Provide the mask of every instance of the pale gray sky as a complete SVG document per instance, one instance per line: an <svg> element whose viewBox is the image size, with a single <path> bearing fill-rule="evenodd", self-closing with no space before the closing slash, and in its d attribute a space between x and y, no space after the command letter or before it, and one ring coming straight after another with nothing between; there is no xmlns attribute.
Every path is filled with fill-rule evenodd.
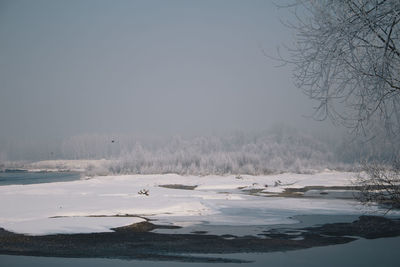
<svg viewBox="0 0 400 267"><path fill-rule="evenodd" d="M43 1L2 1L0 8L0 140L15 139L45 141L86 133L183 134L188 133L193 134L227 131L263 130L276 123L314 127L319 124L302 116L312 114L312 105L300 91L293 86L290 69L286 67L276 68L277 63L263 55L261 48L274 56L277 46L291 41L290 31L283 26L279 19L288 15L285 10L279 10L269 1L211 0L207 1L101 1L95 0L59 1L55 0Z"/></svg>

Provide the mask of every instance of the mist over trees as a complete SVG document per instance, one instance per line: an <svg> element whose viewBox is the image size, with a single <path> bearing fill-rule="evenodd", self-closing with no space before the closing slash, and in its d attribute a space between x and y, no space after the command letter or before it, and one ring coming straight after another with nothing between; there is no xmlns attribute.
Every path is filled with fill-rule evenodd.
<svg viewBox="0 0 400 267"><path fill-rule="evenodd" d="M8 152L15 152L14 157L24 155L22 152L27 150L15 151L16 147L10 146L8 151L3 149L1 161L4 168L10 160L22 160L28 161L65 159L70 160L105 159L100 166L92 166L87 170L89 174L144 174L167 173L192 174L265 174L283 172L312 173L326 168L340 170L354 170L362 159L375 160L388 160L399 151L399 147L378 138L366 143L354 140L349 136L335 135L329 138L321 134L303 132L293 128L282 126L277 126L267 131L254 133L233 133L221 135L180 136L168 137L141 137L123 134L86 134L69 137L58 143L47 147L40 146L26 154L27 157L15 158L7 157ZM36 155L36 158L29 158L30 155ZM41 153L35 153L36 150L41 150Z"/></svg>
<svg viewBox="0 0 400 267"><path fill-rule="evenodd" d="M293 129L281 127L262 133L235 133L224 135L217 135L186 137L177 136L166 138L142 138L126 135L83 135L72 137L64 141L62 145L62 157L68 159L112 159L114 160L101 170L92 170L95 171L117 173L140 173L147 174L154 173L207 174L224 174L233 173L264 174L283 171L310 172L333 165L334 155L326 144L310 135L300 133Z"/></svg>

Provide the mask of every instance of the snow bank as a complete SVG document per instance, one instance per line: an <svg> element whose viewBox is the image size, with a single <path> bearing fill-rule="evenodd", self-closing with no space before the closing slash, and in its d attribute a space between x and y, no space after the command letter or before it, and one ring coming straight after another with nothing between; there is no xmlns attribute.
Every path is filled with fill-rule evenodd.
<svg viewBox="0 0 400 267"><path fill-rule="evenodd" d="M61 217L59 218L43 218L18 221L14 221L2 223L2 227L10 231L27 234L38 235L64 233L64 234L79 233L108 232L112 232L111 228L123 226L145 221L143 218L113 217Z"/></svg>
<svg viewBox="0 0 400 267"><path fill-rule="evenodd" d="M32 234L67 233L109 231L110 228L131 224L143 220L141 217L147 217L165 223L184 226L189 224L204 223L220 225L260 225L295 222L290 216L305 214L359 214L363 212L360 206L352 200L303 198L261 197L247 194L244 190L257 188L266 192L282 192L285 188L317 185L322 186L343 186L350 185L355 173L350 173L326 171L315 175L295 174L288 173L276 175L256 176L244 175L239 178L233 175L225 176L182 176L173 174L163 175L134 175L97 177L86 180L44 184L0 186L0 226L11 231ZM166 184L176 184L198 186L193 190L174 189L159 187ZM143 189L149 190L149 196L137 193ZM87 217L89 216L116 216L114 217Z"/></svg>

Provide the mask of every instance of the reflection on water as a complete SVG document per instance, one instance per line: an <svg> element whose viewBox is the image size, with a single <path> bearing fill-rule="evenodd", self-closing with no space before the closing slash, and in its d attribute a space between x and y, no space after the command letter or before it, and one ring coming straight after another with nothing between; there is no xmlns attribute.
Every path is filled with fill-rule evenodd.
<svg viewBox="0 0 400 267"><path fill-rule="evenodd" d="M352 267L356 266L371 267L376 266L395 267L399 266L398 256L398 249L400 246L400 237L394 238L384 238L372 240L361 239L347 244L307 249L288 252L258 253L195 255L211 257L210 256L239 259L252 261L252 263L239 264L235 263L191 263L165 262L126 260L104 259L81 259L32 257L0 255L0 266L17 267L23 266L36 267L46 267L51 266L66 267L97 266L95 267L136 266L146 267L155 266L189 266L193 267L202 266L222 266L226 267L235 266L273 266L318 267L322 266L327 267Z"/></svg>
<svg viewBox="0 0 400 267"><path fill-rule="evenodd" d="M296 213L292 211L278 210L280 209L273 210L269 209L267 214L265 210L260 209L246 208L228 208L230 209L222 208L220 214L212 216L214 220L217 215L224 219L235 213L240 214L241 217L236 220L243 221L243 218L250 222L252 218L258 216L258 220L263 219L268 220L268 214L272 217L280 218L280 224L252 225L222 225L211 224L206 221L192 221L190 225L182 228L174 229L159 229L153 230L153 232L167 234L180 234L201 233L215 235L227 235L244 236L249 235L258 236L259 234L272 229L288 229L292 228L296 229L303 228L331 223L350 223L358 219L359 215L322 215L318 214L308 215L296 215ZM174 220L181 223L186 219L191 219L186 217L181 218L177 216ZM168 224L168 222L158 218L158 224ZM398 216L393 216L393 218L398 218Z"/></svg>
<svg viewBox="0 0 400 267"><path fill-rule="evenodd" d="M18 171L13 172L0 172L0 186L9 185L15 185L36 184L41 183L60 182L64 182L78 180L80 179L80 174L76 172L34 172Z"/></svg>

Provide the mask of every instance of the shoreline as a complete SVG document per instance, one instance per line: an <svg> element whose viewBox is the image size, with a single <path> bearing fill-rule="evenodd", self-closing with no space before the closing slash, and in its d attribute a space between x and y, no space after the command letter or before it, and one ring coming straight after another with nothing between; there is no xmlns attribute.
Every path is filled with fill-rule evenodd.
<svg viewBox="0 0 400 267"><path fill-rule="evenodd" d="M244 263L239 260L220 257L206 257L210 254L247 253L264 253L282 251L289 251L323 246L343 244L351 242L361 238L371 239L400 236L400 219L392 219L376 216L360 216L358 220L348 223L330 223L319 226L305 227L285 229L279 228L264 231L257 236L251 235L244 236L207 234L203 232L188 234L169 234L151 232L155 229L169 227L162 225L157 225L147 221L134 224L127 227L116 227L113 232L82 234L60 234L33 236L13 233L0 228L0 254L13 255L77 258L96 258L135 259L163 261L196 262L215 262L224 263L229 262ZM204 254L204 257L192 256L187 254Z"/></svg>

